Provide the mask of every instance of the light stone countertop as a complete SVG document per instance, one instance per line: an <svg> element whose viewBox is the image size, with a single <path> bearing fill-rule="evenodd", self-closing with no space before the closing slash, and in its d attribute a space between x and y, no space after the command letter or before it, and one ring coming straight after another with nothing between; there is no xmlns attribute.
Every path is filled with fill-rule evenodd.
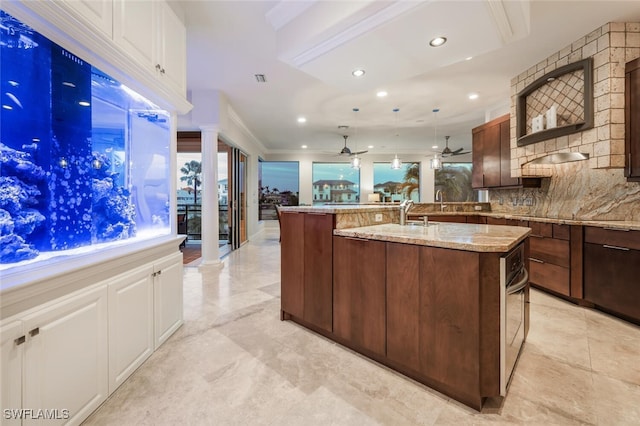
<svg viewBox="0 0 640 426"><path fill-rule="evenodd" d="M479 252L507 252L527 237L531 232L530 228L514 226L474 224L465 224L438 222L430 222L428 228L420 224L410 224L402 226L398 224L386 224L334 230L334 235L340 236L384 241L470 251Z"/></svg>
<svg viewBox="0 0 640 426"><path fill-rule="evenodd" d="M291 211L306 213L322 213L326 214L345 213L379 212L382 211L399 210L399 203L389 204L375 203L377 204L353 204L305 206L285 206L281 207L282 212Z"/></svg>
<svg viewBox="0 0 640 426"><path fill-rule="evenodd" d="M497 212L440 212L418 213L409 211L408 216L422 218L422 216L481 216L502 219L500 218L528 221L550 223L555 224L574 225L578 225L625 230L640 230L640 221L606 220L575 219L555 218L548 217L530 216L519 214L513 214Z"/></svg>

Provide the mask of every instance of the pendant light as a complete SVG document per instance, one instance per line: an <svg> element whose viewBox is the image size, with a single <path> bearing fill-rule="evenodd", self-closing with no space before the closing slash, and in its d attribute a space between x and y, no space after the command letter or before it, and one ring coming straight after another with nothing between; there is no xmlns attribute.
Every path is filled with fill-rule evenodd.
<svg viewBox="0 0 640 426"><path fill-rule="evenodd" d="M438 157L438 153L434 153L434 158L430 160L430 168L433 169L441 169L442 167L442 160ZM437 113L439 112L439 108L435 108L434 110L433 108L434 118L434 140L433 144L434 146L437 142Z"/></svg>
<svg viewBox="0 0 640 426"><path fill-rule="evenodd" d="M394 159L391 162L391 168L395 170L397 170L401 169L402 165L402 161L398 157L396 152ZM399 108L394 108L393 111L395 113L396 117L396 142L395 146L397 151L398 144L397 140L398 132L398 116Z"/></svg>
<svg viewBox="0 0 640 426"><path fill-rule="evenodd" d="M355 137L355 141L354 150L355 154L351 160L350 163L351 168L355 169L359 169L361 165L361 160L358 156L357 145L357 121L358 120L354 119L355 127L354 135ZM355 117L357 117L357 113L359 110L359 108L353 108L353 110Z"/></svg>

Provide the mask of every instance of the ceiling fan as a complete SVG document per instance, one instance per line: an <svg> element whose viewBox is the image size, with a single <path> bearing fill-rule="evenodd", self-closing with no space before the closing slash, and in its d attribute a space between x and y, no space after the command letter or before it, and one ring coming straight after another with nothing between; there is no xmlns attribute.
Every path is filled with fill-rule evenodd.
<svg viewBox="0 0 640 426"><path fill-rule="evenodd" d="M363 151L352 152L347 146L347 141L348 135L343 135L344 141L344 146L338 155L343 156L353 156L363 154L368 152L367 150Z"/></svg>
<svg viewBox="0 0 640 426"><path fill-rule="evenodd" d="M450 136L445 136L446 144L446 145L445 149L441 152L442 157L461 155L470 153L470 151L463 151L464 148L460 148L456 150L452 150L448 147L448 143Z"/></svg>

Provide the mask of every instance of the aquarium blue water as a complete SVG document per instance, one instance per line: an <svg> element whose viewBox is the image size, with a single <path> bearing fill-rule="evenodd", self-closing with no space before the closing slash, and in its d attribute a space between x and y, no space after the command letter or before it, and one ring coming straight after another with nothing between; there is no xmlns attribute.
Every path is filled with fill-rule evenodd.
<svg viewBox="0 0 640 426"><path fill-rule="evenodd" d="M62 254L71 249L96 246L103 247L105 243L168 234L170 230L169 210L170 176L170 138L169 115L138 94L4 12L0 10L0 88L1 92L0 129L0 267L31 259L36 261L44 254Z"/></svg>

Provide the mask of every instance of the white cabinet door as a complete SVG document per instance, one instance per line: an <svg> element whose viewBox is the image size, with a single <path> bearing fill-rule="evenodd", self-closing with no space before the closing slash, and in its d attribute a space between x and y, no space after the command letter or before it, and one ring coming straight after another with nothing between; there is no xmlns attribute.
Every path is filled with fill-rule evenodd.
<svg viewBox="0 0 640 426"><path fill-rule="evenodd" d="M153 285L153 265L138 268L117 278L108 284L109 336L109 393L111 393L125 381L152 353L154 349Z"/></svg>
<svg viewBox="0 0 640 426"><path fill-rule="evenodd" d="M159 46L158 61L161 66L161 76L170 87L182 96L186 96L186 30L185 26L168 4L163 2L158 4L159 20Z"/></svg>
<svg viewBox="0 0 640 426"><path fill-rule="evenodd" d="M90 24L105 35L110 39L113 37L113 0L64 0L63 4L68 8L81 17L83 21Z"/></svg>
<svg viewBox="0 0 640 426"><path fill-rule="evenodd" d="M178 253L168 257L155 264L154 291L155 337L155 350L176 331L183 324L183 274L182 253Z"/></svg>
<svg viewBox="0 0 640 426"><path fill-rule="evenodd" d="M2 425L21 425L18 412L22 407L22 366L23 358L24 338L23 325L20 320L4 322L0 328L0 349L1 353L0 376L0 400L2 421L0 421ZM8 414L5 410L10 410Z"/></svg>
<svg viewBox="0 0 640 426"><path fill-rule="evenodd" d="M105 400L108 394L107 309L107 286L103 285L80 293L55 304L43 308L23 318L26 341L24 350L23 407L58 410L58 420L47 421L47 424L80 423ZM39 420L25 421L24 424L43 423ZM70 419L64 419L64 410L68 410Z"/></svg>
<svg viewBox="0 0 640 426"><path fill-rule="evenodd" d="M158 33L158 25L157 12L158 2L154 1L138 1L114 0L113 35L114 42L119 46L135 60L155 74L156 72L156 66L160 66L157 60L158 44L157 45Z"/></svg>

